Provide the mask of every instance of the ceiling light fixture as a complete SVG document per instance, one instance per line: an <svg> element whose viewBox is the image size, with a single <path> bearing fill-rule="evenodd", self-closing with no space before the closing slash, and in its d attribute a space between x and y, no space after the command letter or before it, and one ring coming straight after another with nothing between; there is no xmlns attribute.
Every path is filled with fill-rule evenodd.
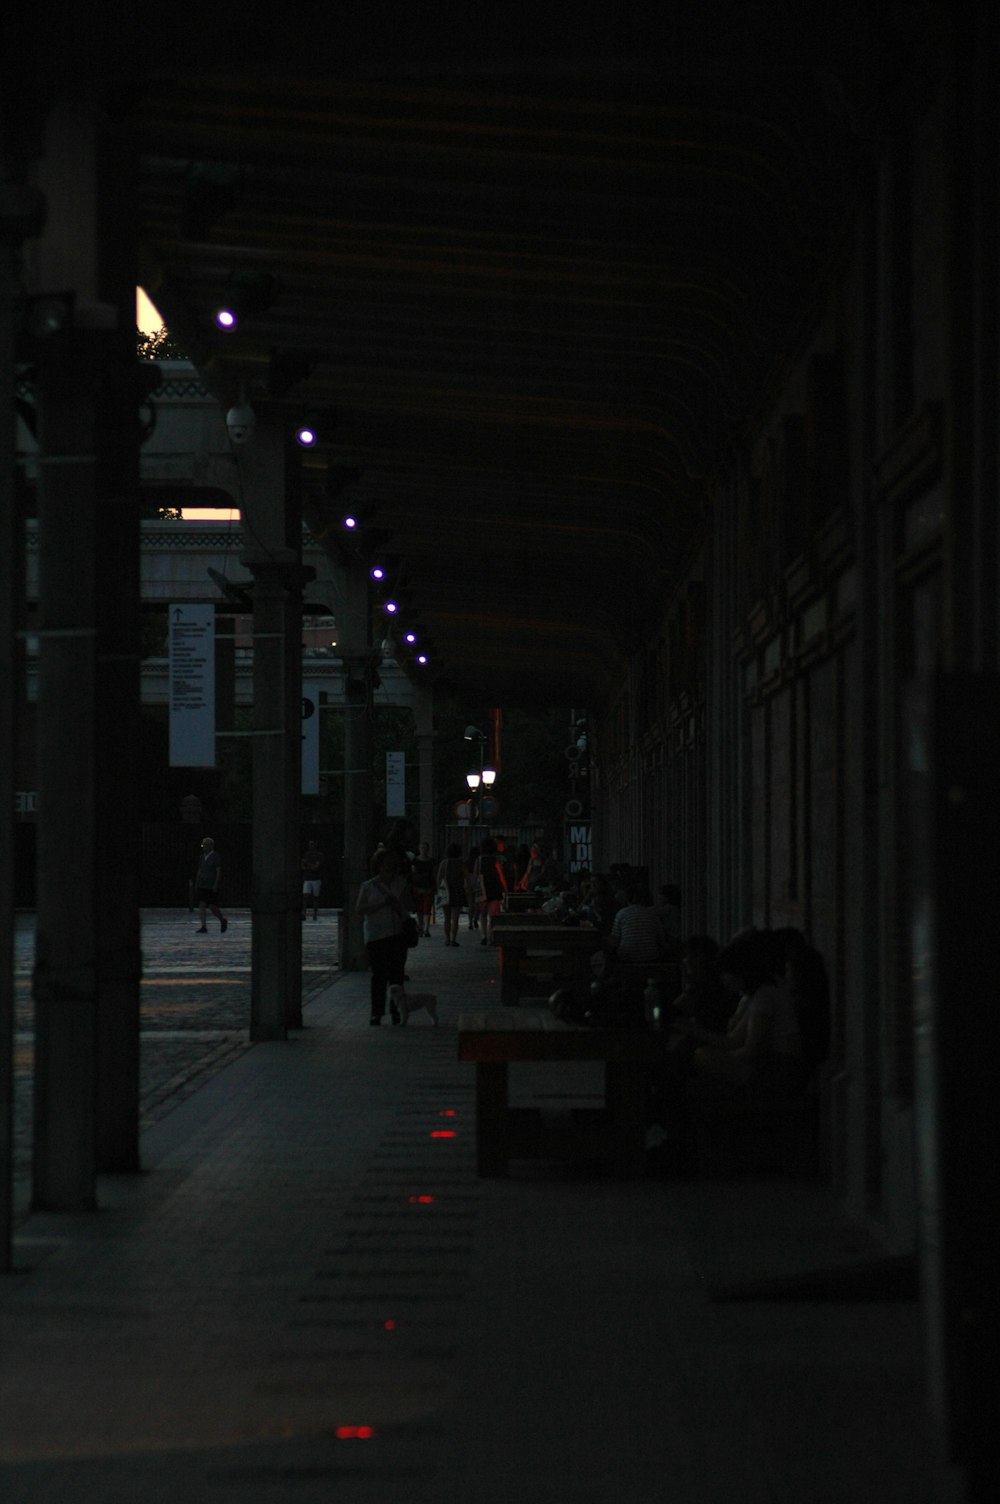
<svg viewBox="0 0 1000 1504"><path fill-rule="evenodd" d="M273 302L276 289L276 279L269 273L263 272L231 273L227 281L225 292L214 313L215 324L221 331L230 332L237 328L243 319L267 310Z"/></svg>

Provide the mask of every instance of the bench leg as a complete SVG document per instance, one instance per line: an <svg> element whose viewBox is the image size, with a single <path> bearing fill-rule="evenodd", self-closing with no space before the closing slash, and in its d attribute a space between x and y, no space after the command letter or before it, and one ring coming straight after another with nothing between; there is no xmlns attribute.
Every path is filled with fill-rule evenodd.
<svg viewBox="0 0 1000 1504"><path fill-rule="evenodd" d="M508 1068L506 1062L478 1062L476 1068L476 1128L477 1174L484 1178L506 1178L508 1171Z"/></svg>
<svg viewBox="0 0 1000 1504"><path fill-rule="evenodd" d="M645 1176L645 1142L646 1066L639 1062L610 1062L606 1063L605 1092L613 1139L615 1175L624 1179L637 1179Z"/></svg>
<svg viewBox="0 0 1000 1504"><path fill-rule="evenodd" d="M505 955L503 945L501 940L499 958L500 996L501 1006L508 1007L516 1006L518 1002L519 988L518 964L509 954Z"/></svg>

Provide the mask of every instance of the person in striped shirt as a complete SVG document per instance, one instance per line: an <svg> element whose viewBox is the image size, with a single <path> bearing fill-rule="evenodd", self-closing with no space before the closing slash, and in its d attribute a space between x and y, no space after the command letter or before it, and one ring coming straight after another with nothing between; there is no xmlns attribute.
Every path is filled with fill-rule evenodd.
<svg viewBox="0 0 1000 1504"><path fill-rule="evenodd" d="M625 964L646 964L662 960L669 949L661 912L653 906L651 895L645 888L633 887L627 891L625 904L614 916L609 943L616 960Z"/></svg>

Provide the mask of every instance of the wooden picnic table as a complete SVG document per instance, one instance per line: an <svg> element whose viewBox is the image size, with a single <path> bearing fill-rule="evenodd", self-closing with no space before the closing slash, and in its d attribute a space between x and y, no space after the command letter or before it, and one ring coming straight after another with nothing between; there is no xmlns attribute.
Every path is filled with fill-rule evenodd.
<svg viewBox="0 0 1000 1504"><path fill-rule="evenodd" d="M512 927L529 925L534 926L546 925L551 927L553 921L552 916L539 911L533 912L514 912L502 911L493 917L491 922L494 932Z"/></svg>
<svg viewBox="0 0 1000 1504"><path fill-rule="evenodd" d="M546 900L547 895L538 893L531 893L519 890L511 890L506 893L503 901L505 913L521 913L533 909L539 909Z"/></svg>
<svg viewBox="0 0 1000 1504"><path fill-rule="evenodd" d="M618 1177L637 1178L645 1173L645 1107L649 1067L665 1062L670 1048L670 1033L648 1030L593 1028L562 1023L549 1009L530 1008L511 1013L498 1012L464 1013L458 1019L459 1059L476 1065L476 1123L477 1173L484 1177L506 1177L511 1158L581 1157L611 1162ZM508 1102L508 1066L515 1062L564 1062L603 1061L605 1068L605 1108L601 1111L578 1114L566 1124L543 1124L539 1114L511 1108Z"/></svg>
<svg viewBox="0 0 1000 1504"><path fill-rule="evenodd" d="M589 978L589 958L601 945L600 933L588 926L567 926L554 923L540 924L533 921L525 924L505 924L496 931L500 954L501 1004L510 1007L517 1006L522 993L528 992L529 979L544 975L551 982L587 982Z"/></svg>

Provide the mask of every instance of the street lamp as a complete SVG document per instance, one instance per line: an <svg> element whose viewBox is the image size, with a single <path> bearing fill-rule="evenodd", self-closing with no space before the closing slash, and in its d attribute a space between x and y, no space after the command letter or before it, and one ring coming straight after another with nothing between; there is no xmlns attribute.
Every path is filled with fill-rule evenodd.
<svg viewBox="0 0 1000 1504"><path fill-rule="evenodd" d="M474 726L467 725L464 735L465 741L479 740L479 769L469 771L466 776L466 780L473 797L472 823L476 824L480 823L481 807L480 789L485 788L490 789L496 780L496 769L485 765L485 754L486 734Z"/></svg>

